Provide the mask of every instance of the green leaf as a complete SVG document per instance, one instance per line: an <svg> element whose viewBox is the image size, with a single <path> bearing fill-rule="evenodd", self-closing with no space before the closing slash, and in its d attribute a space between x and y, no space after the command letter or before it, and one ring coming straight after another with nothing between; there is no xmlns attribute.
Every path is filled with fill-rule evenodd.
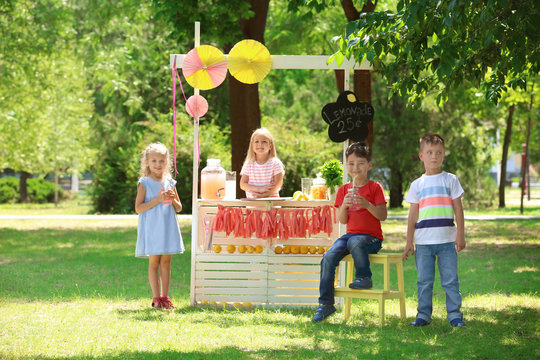
<svg viewBox="0 0 540 360"><path fill-rule="evenodd" d="M373 49L372 49L368 51L366 55L367 60L371 63L373 63L374 57L374 55L375 53Z"/></svg>
<svg viewBox="0 0 540 360"><path fill-rule="evenodd" d="M357 31L358 25L356 21L352 21L348 23L345 30L345 37L347 38L349 37Z"/></svg>
<svg viewBox="0 0 540 360"><path fill-rule="evenodd" d="M344 54L342 52L338 52L334 55L336 55L336 62L338 66L341 66L344 60Z"/></svg>

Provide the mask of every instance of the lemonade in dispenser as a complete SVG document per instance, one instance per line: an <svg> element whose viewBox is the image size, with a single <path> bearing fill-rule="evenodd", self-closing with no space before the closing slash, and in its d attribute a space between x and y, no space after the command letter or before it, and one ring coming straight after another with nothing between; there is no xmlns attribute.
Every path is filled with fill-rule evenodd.
<svg viewBox="0 0 540 360"><path fill-rule="evenodd" d="M313 182L311 188L311 198L314 200L326 200L327 198L327 188L325 179L320 176L322 174L317 174L317 178L312 180L314 181Z"/></svg>
<svg viewBox="0 0 540 360"><path fill-rule="evenodd" d="M220 159L207 159L207 165L201 172L201 198L207 200L217 200L225 198L226 178L226 174L225 170L221 166Z"/></svg>

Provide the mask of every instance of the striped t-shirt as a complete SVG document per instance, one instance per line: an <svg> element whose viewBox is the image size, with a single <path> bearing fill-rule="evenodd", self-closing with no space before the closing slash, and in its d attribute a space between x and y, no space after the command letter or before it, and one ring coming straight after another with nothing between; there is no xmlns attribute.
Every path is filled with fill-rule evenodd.
<svg viewBox="0 0 540 360"><path fill-rule="evenodd" d="M264 186L273 184L274 180L274 176L280 173L284 173L284 167L281 161L275 157L271 157L267 162L263 164L259 164L255 161L250 162L244 165L241 171L241 175L246 175L249 179L248 184L255 186ZM246 192L246 196L249 198L256 198L256 196L250 192ZM278 191L271 195L274 197L278 197L279 195Z"/></svg>
<svg viewBox="0 0 540 360"><path fill-rule="evenodd" d="M418 219L415 228L415 244L422 245L440 244L455 241L457 230L454 223L453 200L459 198L464 192L464 191L455 175L443 171L439 174L435 175L423 175L412 183L406 198L407 203L414 203L419 205L419 210Z"/></svg>

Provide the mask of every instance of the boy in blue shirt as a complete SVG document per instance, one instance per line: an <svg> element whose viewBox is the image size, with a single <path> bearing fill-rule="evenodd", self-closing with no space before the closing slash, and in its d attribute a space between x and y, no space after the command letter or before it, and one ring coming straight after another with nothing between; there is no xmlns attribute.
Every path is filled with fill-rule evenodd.
<svg viewBox="0 0 540 360"><path fill-rule="evenodd" d="M427 133L420 140L420 149L419 158L424 163L425 173L411 184L406 200L411 204L408 219L407 240L406 247L403 253L403 260L407 260L409 252L415 256L418 279L417 285L418 297L417 318L409 325L417 327L428 325L431 321L433 288L435 273L435 259L437 258L438 266L441 279L441 284L446 293L447 319L453 327L460 327L465 326L462 313L460 311L462 300L459 289L457 253L465 248L464 225L464 216L461 198L464 192L456 176L441 170L444 157L444 140L438 134ZM454 223L454 214L457 227Z"/></svg>

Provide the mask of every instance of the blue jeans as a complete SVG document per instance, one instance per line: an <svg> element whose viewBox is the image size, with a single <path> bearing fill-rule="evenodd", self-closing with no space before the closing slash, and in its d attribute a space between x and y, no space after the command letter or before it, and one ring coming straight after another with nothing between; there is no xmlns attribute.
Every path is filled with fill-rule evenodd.
<svg viewBox="0 0 540 360"><path fill-rule="evenodd" d="M416 245L415 259L418 276L417 288L418 292L418 312L417 317L429 322L431 321L432 309L433 286L435 275L435 259L438 258L438 265L441 282L442 287L446 293L446 298L447 320L451 321L457 318L462 319L462 314L460 310L462 302L461 294L459 290L458 269L457 253L454 242L432 245Z"/></svg>
<svg viewBox="0 0 540 360"><path fill-rule="evenodd" d="M371 278L372 274L368 255L376 253L381 249L383 241L371 235L359 233L348 233L337 239L331 247L323 256L321 261L320 284L320 291L319 304L326 305L335 305L334 292L335 270L339 263L346 255L351 254L354 260L356 278L368 277Z"/></svg>

